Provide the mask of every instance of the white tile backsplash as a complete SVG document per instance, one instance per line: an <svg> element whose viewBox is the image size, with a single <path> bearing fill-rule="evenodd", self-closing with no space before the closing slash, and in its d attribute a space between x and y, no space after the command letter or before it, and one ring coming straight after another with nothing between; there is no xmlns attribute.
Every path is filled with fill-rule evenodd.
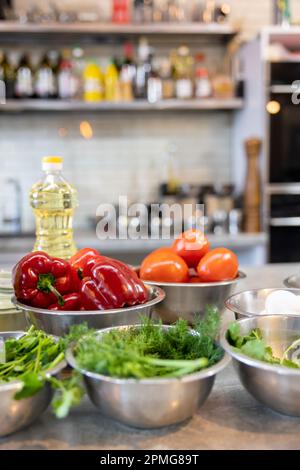
<svg viewBox="0 0 300 470"><path fill-rule="evenodd" d="M166 154L171 143L176 147L175 160L178 176L182 182L207 183L231 180L230 132L231 122L231 113L209 113L186 113L148 114L131 113L126 115L110 114L73 115L69 114L50 115L40 114L4 115L0 116L0 137L1 182L10 177L16 177L21 183L23 195L23 212L24 228L29 231L34 226L28 201L28 193L31 186L40 176L40 160L43 155L60 154L65 158L64 174L78 188L80 205L75 222L80 226L85 226L87 217L94 215L98 204L102 202L117 202L119 195L126 194L132 200L157 200L159 184L165 180L167 163ZM79 133L79 124L82 119L90 121L93 127L94 138L86 142ZM70 131L66 139L58 136L58 127L68 127ZM6 196L1 194L0 199Z"/></svg>

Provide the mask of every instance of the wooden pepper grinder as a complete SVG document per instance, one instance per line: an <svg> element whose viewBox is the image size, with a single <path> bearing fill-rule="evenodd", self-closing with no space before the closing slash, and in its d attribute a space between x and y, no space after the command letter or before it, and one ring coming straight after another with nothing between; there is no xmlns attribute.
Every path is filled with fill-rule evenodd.
<svg viewBox="0 0 300 470"><path fill-rule="evenodd" d="M245 147L247 158L247 168L244 197L244 231L250 233L256 233L261 231L261 184L260 173L258 163L258 158L261 150L262 142L257 138L251 138L245 141Z"/></svg>

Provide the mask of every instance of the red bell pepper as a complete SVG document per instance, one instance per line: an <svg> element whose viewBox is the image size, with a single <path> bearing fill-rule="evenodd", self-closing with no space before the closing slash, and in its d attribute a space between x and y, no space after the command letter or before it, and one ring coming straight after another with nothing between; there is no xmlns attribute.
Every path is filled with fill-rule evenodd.
<svg viewBox="0 0 300 470"><path fill-rule="evenodd" d="M81 285L82 303L83 307L87 310L100 310L121 308L145 303L148 299L148 295L146 287L133 270L128 266L122 262L106 257L102 256L97 259L97 263L92 267L90 277L84 278Z"/></svg>
<svg viewBox="0 0 300 470"><path fill-rule="evenodd" d="M76 270L80 279L82 279L87 276L89 276L91 272L91 268L94 266L97 259L101 255L97 250L90 248L83 248L71 257L69 261L70 265Z"/></svg>
<svg viewBox="0 0 300 470"><path fill-rule="evenodd" d="M57 258L50 257L47 253L41 251L37 251L24 256L13 269L13 282L15 294L18 300L28 305L40 308L47 308L51 305L57 302L62 306L64 305L63 295L75 292L79 290L79 280L76 272L67 261Z"/></svg>
<svg viewBox="0 0 300 470"><path fill-rule="evenodd" d="M58 311L80 311L82 306L81 299L81 295L78 293L72 293L63 296L64 305L62 305L58 302L49 306L49 310Z"/></svg>

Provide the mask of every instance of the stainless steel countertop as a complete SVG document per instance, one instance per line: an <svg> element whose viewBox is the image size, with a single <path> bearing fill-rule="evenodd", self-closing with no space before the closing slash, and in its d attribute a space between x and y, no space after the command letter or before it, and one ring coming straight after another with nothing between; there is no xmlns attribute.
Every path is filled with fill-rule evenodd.
<svg viewBox="0 0 300 470"><path fill-rule="evenodd" d="M254 400L243 388L230 365L217 379L213 391L204 405L192 419L180 425L153 431L141 431L126 427L101 416L87 399L77 408L73 410L67 419L59 421L55 419L49 410L31 427L10 437L0 439L0 450L9 449L130 449L157 450L170 449L174 450L183 449L300 449L299 435L300 431L300 419L286 417L272 412ZM248 277L238 288L278 287L282 286L282 280L289 275L300 271L300 264L270 265L264 267L246 269Z"/></svg>

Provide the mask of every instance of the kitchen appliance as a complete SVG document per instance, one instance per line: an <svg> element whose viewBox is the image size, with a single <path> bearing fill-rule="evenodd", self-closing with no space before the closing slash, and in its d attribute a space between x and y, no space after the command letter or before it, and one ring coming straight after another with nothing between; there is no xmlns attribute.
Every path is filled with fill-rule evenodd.
<svg viewBox="0 0 300 470"><path fill-rule="evenodd" d="M299 183L300 188L300 105L295 104L293 97L294 86L291 84L300 80L300 63L282 62L276 62L271 64L271 91L270 100L266 107L269 113L270 127L270 139L269 182L272 184L282 184Z"/></svg>
<svg viewBox="0 0 300 470"><path fill-rule="evenodd" d="M270 263L293 262L300 262L300 189L298 194L274 194L270 196L270 211L269 228L270 236L269 257Z"/></svg>
<svg viewBox="0 0 300 470"><path fill-rule="evenodd" d="M269 183L268 187L269 215L268 224L270 240L269 251L269 261L273 263L286 262L295 262L300 261L300 160L300 106L296 104L293 93L295 89L293 83L300 79L300 62L283 62L270 63L271 92L270 100L267 104L267 110L269 114L269 158L268 169Z"/></svg>

